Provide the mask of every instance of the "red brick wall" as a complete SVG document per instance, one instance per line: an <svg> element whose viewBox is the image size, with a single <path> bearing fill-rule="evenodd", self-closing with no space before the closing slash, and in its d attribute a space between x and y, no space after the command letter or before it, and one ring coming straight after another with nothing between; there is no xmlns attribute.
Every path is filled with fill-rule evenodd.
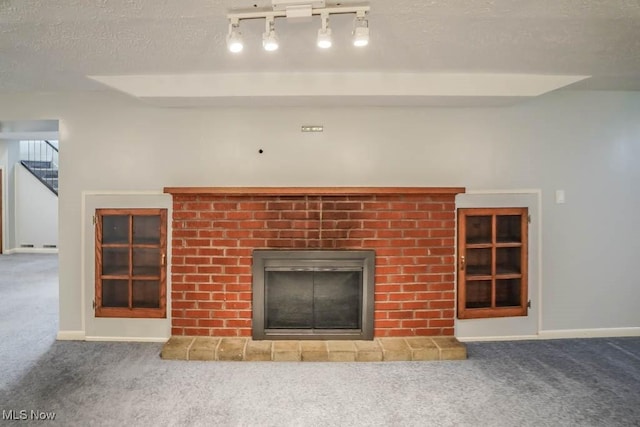
<svg viewBox="0 0 640 427"><path fill-rule="evenodd" d="M455 217L454 194L433 195L309 196L194 195L174 193L171 271L172 284L171 295L172 335L250 336L252 319L252 250L257 248L298 249L374 249L376 253L375 296L375 337L401 336L454 335L454 247Z"/></svg>

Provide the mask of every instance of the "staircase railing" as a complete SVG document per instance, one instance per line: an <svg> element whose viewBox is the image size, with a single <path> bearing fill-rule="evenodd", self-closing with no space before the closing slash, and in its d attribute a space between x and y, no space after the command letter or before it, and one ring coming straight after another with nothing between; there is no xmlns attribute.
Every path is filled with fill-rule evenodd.
<svg viewBox="0 0 640 427"><path fill-rule="evenodd" d="M23 156L27 156L21 160L21 164L28 170L54 194L58 195L58 158L59 154L58 147L49 141L45 140L43 141L21 141L26 145L22 148Z"/></svg>

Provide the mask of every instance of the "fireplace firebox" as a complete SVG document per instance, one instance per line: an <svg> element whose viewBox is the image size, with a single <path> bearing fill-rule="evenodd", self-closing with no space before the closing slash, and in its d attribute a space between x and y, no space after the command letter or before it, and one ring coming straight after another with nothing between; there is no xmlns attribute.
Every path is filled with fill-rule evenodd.
<svg viewBox="0 0 640 427"><path fill-rule="evenodd" d="M352 339L373 340L374 283L375 252L370 250L253 250L253 339Z"/></svg>

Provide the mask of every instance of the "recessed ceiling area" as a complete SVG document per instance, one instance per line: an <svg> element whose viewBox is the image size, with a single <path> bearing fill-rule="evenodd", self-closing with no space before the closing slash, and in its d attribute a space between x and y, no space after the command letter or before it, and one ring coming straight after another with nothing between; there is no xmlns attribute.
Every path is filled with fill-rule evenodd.
<svg viewBox="0 0 640 427"><path fill-rule="evenodd" d="M276 21L281 48L273 52L265 52L260 44L264 22L243 22L241 28L247 46L239 55L227 51L228 13L250 9L271 10L271 0L186 0L175 2L112 0L108 2L96 0L5 0L0 2L0 47L3 53L0 63L0 91L72 91L117 89L158 105L174 106L268 104L318 104L417 105L449 104L453 101L500 103L559 89L640 90L640 2L625 0L594 1L590 0L471 0L459 1L369 0L370 45L356 49L350 44L353 16L331 16L334 44L329 50L316 47L316 37L322 21L316 16L305 22ZM360 5L364 2L326 0L326 6ZM548 83L546 89L539 86L542 81Z"/></svg>
<svg viewBox="0 0 640 427"><path fill-rule="evenodd" d="M314 98L316 105L330 105L339 103L343 105L477 105L481 104L502 105L537 96L584 79L587 76L556 76L517 74L479 74L359 73L226 73L222 74L196 74L117 76L91 76L95 80L113 88L159 106L252 105L279 105L283 106L304 105Z"/></svg>

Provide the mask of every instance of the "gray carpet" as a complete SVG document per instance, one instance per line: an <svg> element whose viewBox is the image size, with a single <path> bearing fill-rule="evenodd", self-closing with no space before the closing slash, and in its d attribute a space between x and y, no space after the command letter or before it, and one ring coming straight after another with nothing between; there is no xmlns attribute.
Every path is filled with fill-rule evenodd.
<svg viewBox="0 0 640 427"><path fill-rule="evenodd" d="M31 410L57 413L54 423L32 420L9 422L0 418L0 425L110 425L323 426L640 426L640 338L537 341L468 344L469 360L448 362L334 363L204 362L163 361L159 358L160 344L55 342L57 323L56 257L45 255L0 255L0 412L31 415Z"/></svg>

